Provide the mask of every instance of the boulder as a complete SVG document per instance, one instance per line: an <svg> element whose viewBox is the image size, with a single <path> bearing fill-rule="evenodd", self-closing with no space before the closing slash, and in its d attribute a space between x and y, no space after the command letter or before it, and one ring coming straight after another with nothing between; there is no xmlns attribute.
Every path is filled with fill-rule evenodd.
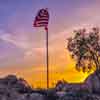
<svg viewBox="0 0 100 100"><path fill-rule="evenodd" d="M99 74L95 74L97 73L95 72L88 77L87 78L84 83L88 88L90 92L91 91L92 93L96 93L100 94L100 79L98 75Z"/></svg>
<svg viewBox="0 0 100 100"><path fill-rule="evenodd" d="M74 93L67 93L63 96L58 99L59 100L100 100L100 96L98 95L90 94L86 94L88 93L83 94L76 92L78 93L72 92Z"/></svg>
<svg viewBox="0 0 100 100"><path fill-rule="evenodd" d="M31 88L25 80L21 78L18 78L14 75L8 75L7 77L0 79L0 88L2 88L2 86L7 88L7 89L15 91L19 93L28 93L32 91L32 89ZM3 90L5 90L4 88Z"/></svg>
<svg viewBox="0 0 100 100"><path fill-rule="evenodd" d="M59 91L73 92L78 92L78 91L90 93L95 93L100 94L100 75L95 72L93 73L87 77L85 81L82 83L70 83L63 81L58 81L57 85L56 86L56 90Z"/></svg>
<svg viewBox="0 0 100 100"><path fill-rule="evenodd" d="M58 81L58 82L55 88L47 89L34 89L30 88L30 87L25 80L21 78L17 78L16 76L12 75L8 75L7 77L0 79L0 100L100 100L100 79L98 74L96 73L94 73L90 75L84 82L85 83L70 83L63 81Z"/></svg>

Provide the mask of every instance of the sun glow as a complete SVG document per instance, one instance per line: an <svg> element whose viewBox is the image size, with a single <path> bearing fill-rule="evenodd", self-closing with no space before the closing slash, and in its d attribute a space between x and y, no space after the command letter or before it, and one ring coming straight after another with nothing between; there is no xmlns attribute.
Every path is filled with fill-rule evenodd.
<svg viewBox="0 0 100 100"><path fill-rule="evenodd" d="M6 69L4 68L0 69L1 71L2 69L2 73L0 73L0 74L2 77L9 74L15 74L19 77L21 77L25 79L31 86L37 88L42 88L40 87L46 88L46 68L45 66L37 67L31 66L33 67L28 67L20 68L20 69L18 68L10 67ZM70 83L78 83L83 82L90 73L84 73L76 71L75 66L74 68L75 64L75 62L76 61L72 60L67 64L69 65L65 64L67 65L62 67L56 66L49 66L49 73L50 87L54 87L58 80L64 80Z"/></svg>

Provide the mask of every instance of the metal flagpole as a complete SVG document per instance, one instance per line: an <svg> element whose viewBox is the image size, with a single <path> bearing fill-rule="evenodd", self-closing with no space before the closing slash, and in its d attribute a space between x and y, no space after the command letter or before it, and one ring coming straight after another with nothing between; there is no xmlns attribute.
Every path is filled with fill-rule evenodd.
<svg viewBox="0 0 100 100"><path fill-rule="evenodd" d="M49 60L48 47L48 27L45 27L46 35L46 62L47 74L47 88L49 88Z"/></svg>

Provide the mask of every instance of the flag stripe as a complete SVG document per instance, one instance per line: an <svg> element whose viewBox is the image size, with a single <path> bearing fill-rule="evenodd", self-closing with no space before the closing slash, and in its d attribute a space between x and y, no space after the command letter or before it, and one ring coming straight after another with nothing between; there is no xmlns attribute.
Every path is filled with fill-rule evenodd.
<svg viewBox="0 0 100 100"><path fill-rule="evenodd" d="M40 20L35 22L36 24L39 23L48 23L48 21L44 20Z"/></svg>
<svg viewBox="0 0 100 100"><path fill-rule="evenodd" d="M38 23L40 22L36 23L35 24L34 26L36 27L41 26L47 26L49 24L46 22Z"/></svg>
<svg viewBox="0 0 100 100"><path fill-rule="evenodd" d="M36 24L38 25L34 25L34 27L45 26L47 26L47 24Z"/></svg>
<svg viewBox="0 0 100 100"><path fill-rule="evenodd" d="M40 9L36 17L35 18L34 25L33 23L34 27L44 27L42 26L46 27L48 24L49 18L49 14L47 10L45 9Z"/></svg>
<svg viewBox="0 0 100 100"><path fill-rule="evenodd" d="M41 21L45 22L44 21L48 22L48 20L46 19L39 19L33 22L41 22L39 21L43 22Z"/></svg>
<svg viewBox="0 0 100 100"><path fill-rule="evenodd" d="M43 20L41 19L47 20L50 18L48 17L44 17L46 16L41 17L39 15L36 19L40 20L38 19Z"/></svg>

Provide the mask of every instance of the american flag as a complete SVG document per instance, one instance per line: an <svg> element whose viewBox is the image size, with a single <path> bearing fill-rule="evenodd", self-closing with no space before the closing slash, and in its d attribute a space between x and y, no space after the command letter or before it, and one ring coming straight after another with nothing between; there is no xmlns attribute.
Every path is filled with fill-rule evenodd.
<svg viewBox="0 0 100 100"><path fill-rule="evenodd" d="M38 12L36 17L35 18L33 26L36 27L45 27L45 29L48 25L49 19L49 14L47 8L45 9L40 9L39 12Z"/></svg>

